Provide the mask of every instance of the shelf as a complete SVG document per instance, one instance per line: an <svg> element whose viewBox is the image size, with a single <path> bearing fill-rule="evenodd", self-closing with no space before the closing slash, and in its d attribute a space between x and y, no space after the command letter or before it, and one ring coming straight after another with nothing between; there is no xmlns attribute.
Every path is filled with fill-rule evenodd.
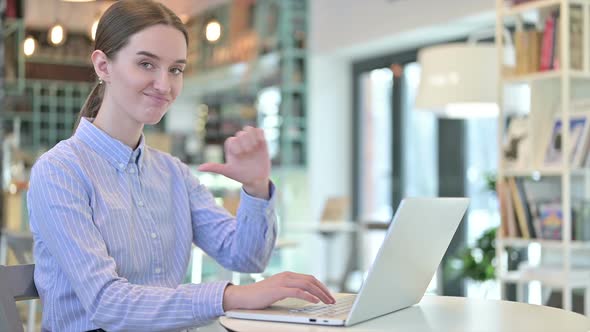
<svg viewBox="0 0 590 332"><path fill-rule="evenodd" d="M532 1L510 7L504 8L500 15L511 16L523 14L523 13L537 10L555 8L559 7L562 1L563 0L536 0ZM566 3L573 4L583 4L589 2L582 0L570 0Z"/></svg>
<svg viewBox="0 0 590 332"><path fill-rule="evenodd" d="M529 177L537 178L546 176L547 177L552 177L563 176L564 170L560 168L541 168L539 169L507 169L503 170L503 175L506 176ZM580 168L578 169L571 169L569 173L573 176L585 176L590 175L590 168Z"/></svg>
<svg viewBox="0 0 590 332"><path fill-rule="evenodd" d="M507 77L502 78L503 83L508 83L512 84L517 83L529 83L537 81L549 80L556 79L560 79L562 74L562 70L553 70L547 71L540 72L521 75L518 75ZM586 72L578 70L570 70L569 77L572 79L590 79L590 72Z"/></svg>
<svg viewBox="0 0 590 332"><path fill-rule="evenodd" d="M548 268L541 267L537 268L527 268L522 270L505 272L499 275L498 279L504 282L517 283L535 281L540 281L545 286L562 287L566 285L573 288L582 287L590 287L590 270L570 270L567 278L564 270L557 268Z"/></svg>
<svg viewBox="0 0 590 332"><path fill-rule="evenodd" d="M504 238L498 240L499 245L506 247L516 247L525 248L532 244L538 244L545 248L554 248L559 249L564 247L564 242L560 240L531 239L515 238ZM590 250L590 241L570 241L570 248L574 250Z"/></svg>

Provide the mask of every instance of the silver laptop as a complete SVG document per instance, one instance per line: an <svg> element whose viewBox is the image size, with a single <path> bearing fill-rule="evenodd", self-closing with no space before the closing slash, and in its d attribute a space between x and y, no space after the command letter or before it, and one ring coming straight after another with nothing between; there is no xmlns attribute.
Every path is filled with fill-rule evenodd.
<svg viewBox="0 0 590 332"><path fill-rule="evenodd" d="M335 294L336 303L331 305L321 304L313 304L299 299L288 299L280 301L265 309L259 310L234 310L226 312L227 317L256 320L288 322L323 325L348 326L411 306L419 302L423 296L466 211L468 204L468 198L410 198L402 201L387 231L385 238L362 286L358 294Z"/></svg>

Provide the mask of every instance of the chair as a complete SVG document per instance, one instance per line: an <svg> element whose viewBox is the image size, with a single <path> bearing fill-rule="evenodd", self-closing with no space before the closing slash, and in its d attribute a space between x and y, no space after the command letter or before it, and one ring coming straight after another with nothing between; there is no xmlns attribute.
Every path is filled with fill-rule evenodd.
<svg viewBox="0 0 590 332"><path fill-rule="evenodd" d="M7 265L8 255L8 249L10 249L16 259L18 264L27 264L32 263L33 259L32 254L33 238L30 232L16 232L5 229L1 232L0 243L0 265Z"/></svg>
<svg viewBox="0 0 590 332"><path fill-rule="evenodd" d="M13 332L24 332L23 325L16 306L16 301L38 299L39 297L34 281L34 264L16 265L10 266L0 265L0 331Z"/></svg>
<svg viewBox="0 0 590 332"><path fill-rule="evenodd" d="M31 232L16 232L4 229L0 237L0 265L7 265L9 249L14 256L18 264L29 264L33 262L32 252L33 244L33 238ZM32 332L36 331L35 327L36 323L37 301L31 300L33 301L29 301L29 310L27 322L27 332Z"/></svg>
<svg viewBox="0 0 590 332"><path fill-rule="evenodd" d="M326 278L325 283L329 285L334 285L340 291L347 291L347 287L346 282L352 272L355 259L356 252L354 244L356 240L356 232L359 230L357 225L350 220L350 198L347 196L334 196L326 199L322 212L318 230L325 242L325 251L324 255L326 272L325 270ZM334 252L333 248L336 235L349 234L351 243L346 251L347 258L342 274L335 279L330 277L331 263L334 258Z"/></svg>

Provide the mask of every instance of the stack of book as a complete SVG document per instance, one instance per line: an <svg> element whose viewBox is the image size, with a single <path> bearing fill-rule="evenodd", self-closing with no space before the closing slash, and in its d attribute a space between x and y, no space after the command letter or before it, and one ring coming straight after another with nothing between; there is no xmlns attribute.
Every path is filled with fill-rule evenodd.
<svg viewBox="0 0 590 332"><path fill-rule="evenodd" d="M511 238L554 240L562 240L564 213L560 200L554 200L548 201L535 198L531 193L535 191L528 187L523 178L509 177L497 182L497 191L500 205L501 219L501 236ZM572 204L572 240L590 241L590 202L578 200Z"/></svg>
<svg viewBox="0 0 590 332"><path fill-rule="evenodd" d="M536 29L518 30L514 32L513 37L516 54L516 63L515 74L519 75L532 73L540 71L556 70L561 67L561 60L560 33L561 19L559 11L557 10L552 12L545 18L542 32ZM583 66L583 16L582 7L578 5L572 5L569 12L570 20L569 28L570 44L568 48L570 53L570 68L576 70L581 70Z"/></svg>
<svg viewBox="0 0 590 332"><path fill-rule="evenodd" d="M545 28L543 32L541 52L540 67L542 71L559 69L561 67L560 63L561 59L560 53L560 35L561 19L559 11L553 11L545 20ZM570 6L570 22L569 29L570 43L569 47L570 55L570 69L581 70L583 62L582 48L583 34L583 16L581 6Z"/></svg>

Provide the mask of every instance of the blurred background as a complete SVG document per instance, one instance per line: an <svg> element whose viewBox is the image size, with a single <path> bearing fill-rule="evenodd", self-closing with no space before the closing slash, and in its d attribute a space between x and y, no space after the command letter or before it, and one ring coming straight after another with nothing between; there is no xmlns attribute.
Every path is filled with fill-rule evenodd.
<svg viewBox="0 0 590 332"><path fill-rule="evenodd" d="M585 267L587 243L581 234L554 238L508 232L508 222L516 223L514 210L506 210L497 183L517 178L529 192L561 192L548 200L563 204L558 228L574 229L572 213L568 182L586 183L571 178L572 163L549 172L523 156L529 148L512 146L522 156L517 159L506 144L508 129L518 132L517 122L541 107L549 114L558 114L564 83L574 76L581 82L588 77L588 0L579 0L579 18L567 0L534 1L510 0L368 0L170 0L162 2L178 14L191 34L183 92L158 125L144 129L148 144L182 159L228 210L234 213L239 203L239 184L220 176L196 172L198 164L208 161L223 162L223 141L247 124L263 128L273 163L272 178L278 189L279 239L270 266L263 274L245 275L225 271L195 248L186 283L230 278L236 283L248 283L283 270L313 274L336 291L358 291L400 200L410 196L468 196L471 206L427 291L437 294L514 300L561 306L584 313L583 298L586 283L570 294L572 283L548 287L542 282L548 273L530 277L497 273L519 272L523 265L543 265L547 256L557 270L569 273L575 263ZM61 140L70 138L80 108L96 80L90 61L97 20L114 1L0 0L0 118L2 193L2 263L13 264L31 262L26 204L29 171L37 158ZM572 60L543 66L543 54L551 45L554 56L563 38ZM547 30L547 22L566 6L571 17L553 22L554 32ZM544 218L528 197L530 220L541 226ZM522 130L535 140L530 128L541 123L527 119ZM570 88L584 98L584 81L578 89L573 82ZM524 171L509 173L509 161ZM576 257L569 249L578 245L583 252ZM579 59L572 54L579 37ZM589 185L577 191L584 198ZM567 296L559 294L562 286L569 290Z"/></svg>

